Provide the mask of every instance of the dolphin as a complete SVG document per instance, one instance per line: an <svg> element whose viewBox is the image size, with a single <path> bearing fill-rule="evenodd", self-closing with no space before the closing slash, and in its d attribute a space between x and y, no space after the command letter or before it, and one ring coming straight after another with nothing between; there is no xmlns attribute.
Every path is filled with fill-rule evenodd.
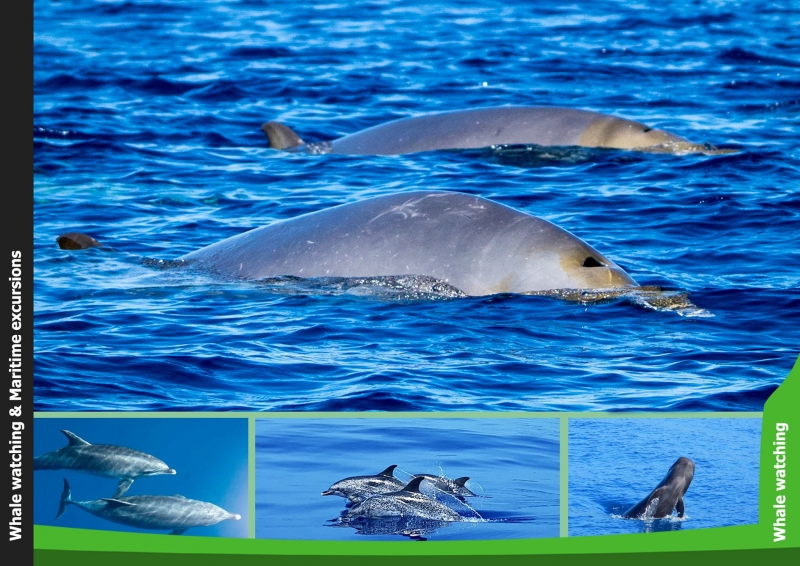
<svg viewBox="0 0 800 566"><path fill-rule="evenodd" d="M415 191L382 196L333 207L251 230L182 256L178 261L191 263L214 272L242 279L262 279L280 276L308 278L405 276L425 276L441 281L467 295L482 296L500 293L524 293L570 289L619 289L637 287L637 283L615 263L572 234L545 220L477 196L456 192L434 191Z"/></svg>
<svg viewBox="0 0 800 566"><path fill-rule="evenodd" d="M416 517L436 521L459 521L463 518L455 511L443 504L421 493L419 489L421 483L426 478L420 477L414 477L401 490L372 496L355 505L346 512L346 518L364 517L369 518L394 517Z"/></svg>
<svg viewBox="0 0 800 566"><path fill-rule="evenodd" d="M34 471L68 469L99 476L119 479L118 488L112 497L117 498L124 494L136 478L165 474L170 475L177 473L161 460L151 455L121 446L98 444L94 446L68 430L61 430L68 440L68 445L59 449L34 458Z"/></svg>
<svg viewBox="0 0 800 566"><path fill-rule="evenodd" d="M400 480L393 476L393 472L397 465L391 465L381 472L375 475L349 477L336 482L327 490L322 492L322 496L335 495L346 498L352 503L358 503L374 495L395 491L402 488L405 484Z"/></svg>
<svg viewBox="0 0 800 566"><path fill-rule="evenodd" d="M625 512L623 516L627 518L639 518L644 519L657 518L665 518L672 515L673 509L677 509L678 517L683 517L685 513L685 507L683 497L688 489L694 475L695 465L693 461L686 457L680 457L670 468L666 475L650 494Z"/></svg>
<svg viewBox="0 0 800 566"><path fill-rule="evenodd" d="M476 495L464 485L469 479L469 477L464 477L453 479L448 478L444 476L437 476L429 474L415 474L414 477L420 477L432 483L438 489L444 492L452 494L459 498L469 497L473 497Z"/></svg>
<svg viewBox="0 0 800 566"><path fill-rule="evenodd" d="M56 241L60 249L67 250L81 250L93 247L103 247L103 245L94 238L84 233L70 232L59 236Z"/></svg>
<svg viewBox="0 0 800 566"><path fill-rule="evenodd" d="M181 495L164 496L146 495L106 498L90 501L72 501L70 485L64 478L64 486L56 519L62 516L69 504L75 505L91 514L109 521L136 528L156 530L171 530L174 535L183 534L188 528L202 526L211 526L228 519L241 520L241 515L230 513L211 503L186 498Z"/></svg>
<svg viewBox="0 0 800 566"><path fill-rule="evenodd" d="M292 129L278 122L267 122L261 126L272 148L291 151L301 150L314 154L326 153L360 155L394 155L445 149L459 149L480 148L499 145L575 146L626 149L641 149L662 146L668 151L671 145L675 151L707 151L713 148L692 143L682 137L635 121L591 111L557 107L510 106L506 107L491 107L434 113L398 119L332 140L319 143L306 143Z"/></svg>

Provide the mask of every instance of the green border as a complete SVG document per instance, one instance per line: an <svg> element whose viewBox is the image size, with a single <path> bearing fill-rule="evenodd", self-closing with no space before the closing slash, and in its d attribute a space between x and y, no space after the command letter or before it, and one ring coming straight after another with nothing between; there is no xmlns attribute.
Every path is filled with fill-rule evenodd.
<svg viewBox="0 0 800 566"><path fill-rule="evenodd" d="M481 413L232 413L220 414L198 413L154 414L133 413L36 413L37 418L83 417L88 418L243 418L250 418L249 441L253 448L253 418L560 418L561 452L561 487L565 484L567 446L564 442L570 418L762 418L762 446L760 474L759 523L754 525L667 532L585 537L481 541L428 541L424 543L356 541L297 541L258 539L231 539L190 536L173 537L156 534L125 533L42 526L34 526L35 560L42 564L92 563L112 561L119 564L147 561L148 566L171 563L180 555L182 560L191 559L194 566L217 565L226 555L237 564L262 563L266 556L280 557L280 563L318 563L322 557L347 557L348 564L365 564L370 557L381 557L381 565L397 564L411 556L418 557L414 564L470 563L473 556L485 563L487 557L497 557L497 564L530 563L532 556L547 557L550 564L590 560L595 564L610 564L612 560L641 558L651 564L674 563L679 552L682 559L721 559L727 562L751 561L767 556L773 560L794 560L800 553L800 523L793 517L800 517L800 471L795 472L792 462L798 461L792 455L800 451L800 356L786 380L766 402L764 413ZM773 541L774 504L776 495L775 457L772 453L776 423L788 423L786 438L787 489L779 493L786 496L788 529L782 542ZM254 452L250 452L250 495L254 492ZM567 526L562 505L561 534Z"/></svg>

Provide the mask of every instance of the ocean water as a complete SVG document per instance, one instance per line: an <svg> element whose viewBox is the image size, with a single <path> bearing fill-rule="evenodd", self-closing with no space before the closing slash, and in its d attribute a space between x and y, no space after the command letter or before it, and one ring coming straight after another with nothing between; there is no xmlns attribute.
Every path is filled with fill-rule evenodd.
<svg viewBox="0 0 800 566"><path fill-rule="evenodd" d="M569 512L568 526L569 536L577 536L653 532L753 524L758 523L758 490L761 419L740 418L704 419L569 419ZM694 477L684 497L685 515L680 519L674 514L672 518L643 520L622 518L623 513L650 493L666 475L671 465L682 455L695 462Z"/></svg>
<svg viewBox="0 0 800 566"><path fill-rule="evenodd" d="M67 438L59 431L67 429L91 444L110 444L130 448L157 457L177 472L173 475L158 475L136 479L123 497L142 495L182 495L187 498L212 503L229 512L241 515L241 520L226 520L212 526L189 528L183 536L248 537L248 419L229 418L204 419L200 418L170 419L148 418L36 418L33 436L33 455L37 456L68 446ZM69 504L64 514L55 520L65 480L69 482L73 501L87 501L113 497L119 480L68 470L39 470L34 473L33 521L37 525L161 534L167 535L169 531L144 530L108 521Z"/></svg>
<svg viewBox="0 0 800 566"><path fill-rule="evenodd" d="M576 410L760 411L766 398L787 375L800 349L800 329L791 321L800 309L800 148L800 13L795 7L731 2L637 2L533 3L393 1L283 4L230 0L203 2L112 2L35 0L34 72L35 408L39 411L122 410ZM470 192L549 220L576 234L627 270L640 283L686 294L706 317L650 309L627 298L587 304L544 297L509 295L454 299L288 280L270 284L234 281L164 265L183 254L257 226L365 198L422 189ZM294 155L269 149L259 125L268 120L283 121L311 142L330 139L393 119L430 112L502 105L566 106L616 114L737 152L723 155L672 155L613 150L519 147L388 156ZM54 240L68 230L90 233L107 247L77 252L59 251Z"/></svg>
<svg viewBox="0 0 800 566"><path fill-rule="evenodd" d="M260 419L256 421L256 537L275 539L367 540L404 540L401 531L416 532L428 540L462 540L559 537L559 419L520 419ZM334 483L347 477L376 474L395 463L394 476L406 482L415 474L443 475L452 479L465 476L470 478L465 485L477 496L465 498L466 505L451 497L438 495L423 482L421 490L457 512L464 520L449 522L420 521L415 519L342 521L347 501L341 497L320 495Z"/></svg>

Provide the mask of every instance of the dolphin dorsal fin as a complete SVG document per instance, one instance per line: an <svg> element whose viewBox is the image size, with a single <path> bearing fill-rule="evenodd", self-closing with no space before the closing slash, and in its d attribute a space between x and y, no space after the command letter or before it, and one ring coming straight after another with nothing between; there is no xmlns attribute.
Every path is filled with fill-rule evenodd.
<svg viewBox="0 0 800 566"><path fill-rule="evenodd" d="M304 144L303 140L290 128L277 122L268 122L262 125L262 129L267 136L271 148L281 150L293 148Z"/></svg>
<svg viewBox="0 0 800 566"><path fill-rule="evenodd" d="M401 490L407 492L412 492L420 493L420 484L426 478L420 477L416 477L409 481L409 483Z"/></svg>
<svg viewBox="0 0 800 566"><path fill-rule="evenodd" d="M68 439L68 446L83 446L90 445L90 443L82 439L73 433L67 430L60 430Z"/></svg>
<svg viewBox="0 0 800 566"><path fill-rule="evenodd" d="M110 508L124 506L136 506L136 504L112 498L101 498L101 500L106 502Z"/></svg>
<svg viewBox="0 0 800 566"><path fill-rule="evenodd" d="M460 487L464 487L466 482L469 480L469 477L461 477L454 480L453 481L454 483Z"/></svg>
<svg viewBox="0 0 800 566"><path fill-rule="evenodd" d="M390 477L394 477L393 474L394 469L398 466L396 465L391 465L379 473L378 475Z"/></svg>

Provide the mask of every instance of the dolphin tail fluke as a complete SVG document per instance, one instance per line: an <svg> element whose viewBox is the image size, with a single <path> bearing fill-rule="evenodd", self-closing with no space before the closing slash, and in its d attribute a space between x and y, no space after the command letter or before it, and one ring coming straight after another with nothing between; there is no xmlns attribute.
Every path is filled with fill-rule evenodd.
<svg viewBox="0 0 800 566"><path fill-rule="evenodd" d="M69 485L66 479L64 479L64 489L62 492L58 512L55 518L57 519L61 517L64 513L68 504L72 502L71 495L71 490Z"/></svg>
<svg viewBox="0 0 800 566"><path fill-rule="evenodd" d="M134 480L131 478L127 478L121 480L118 485L116 492L110 498L115 499L122 496L131 486Z"/></svg>
<svg viewBox="0 0 800 566"><path fill-rule="evenodd" d="M303 140L290 128L277 122L268 122L262 125L262 129L267 136L271 148L282 150L286 149L290 149L304 144Z"/></svg>

